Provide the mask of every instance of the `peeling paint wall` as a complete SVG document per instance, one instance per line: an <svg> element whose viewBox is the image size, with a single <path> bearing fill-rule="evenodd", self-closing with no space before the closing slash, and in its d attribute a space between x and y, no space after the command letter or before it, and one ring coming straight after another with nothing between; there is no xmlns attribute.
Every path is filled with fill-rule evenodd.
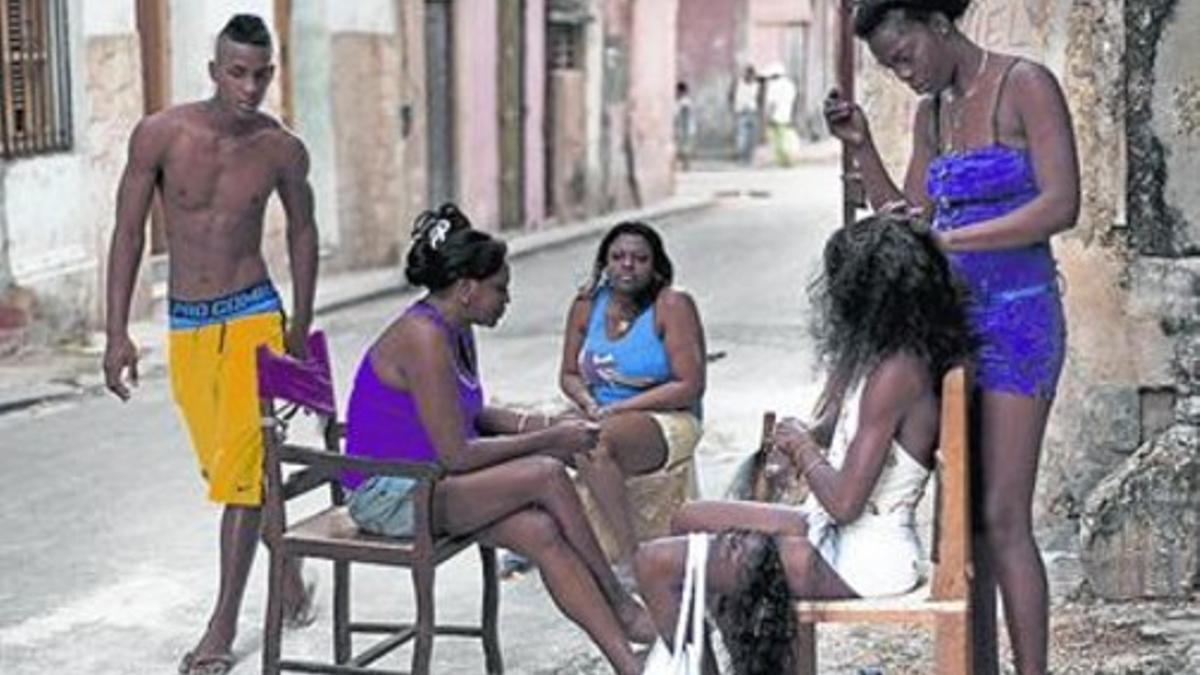
<svg viewBox="0 0 1200 675"><path fill-rule="evenodd" d="M735 81L751 60L746 47L746 27L747 0L680 0L678 16L678 80L688 83L696 112L697 129L696 144L701 153L727 157L732 156L734 141L734 120L730 97Z"/></svg>
<svg viewBox="0 0 1200 675"><path fill-rule="evenodd" d="M632 31L630 35L629 99L633 160L643 204L669 196L673 190L674 143L671 131L674 111L677 0L657 0L653 2L635 2L632 7Z"/></svg>
<svg viewBox="0 0 1200 675"><path fill-rule="evenodd" d="M29 289L37 299L36 318L41 328L34 339L79 338L102 313L101 266L112 225L116 184L124 158L126 135L140 115L141 97L139 54L134 30L133 1L104 3L68 3L68 45L72 87L73 147L67 151L9 161L0 176L10 269L14 282Z"/></svg>
<svg viewBox="0 0 1200 675"><path fill-rule="evenodd" d="M496 75L498 27L497 0L473 0L454 3L454 53L456 72L454 93L456 116L455 144L459 203L478 228L495 231L500 224L498 82Z"/></svg>

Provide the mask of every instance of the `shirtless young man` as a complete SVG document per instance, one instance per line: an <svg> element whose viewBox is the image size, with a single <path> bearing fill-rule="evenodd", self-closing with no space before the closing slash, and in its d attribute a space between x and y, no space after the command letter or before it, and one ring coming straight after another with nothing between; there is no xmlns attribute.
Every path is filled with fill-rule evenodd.
<svg viewBox="0 0 1200 675"><path fill-rule="evenodd" d="M219 34L209 72L216 89L211 99L176 106L142 119L132 133L127 164L120 182L107 285L107 342L104 357L105 384L123 401L131 395L124 376L136 385L138 355L127 329L131 294L145 242L145 222L155 188L159 191L165 215L169 264L170 324L170 374L174 397L189 431L210 499L224 505L220 534L220 589L206 632L180 664L180 673L213 675L229 671L239 609L259 538L262 454L254 354L260 344L302 355L311 320L317 264L317 240L307 151L301 141L272 118L258 110L274 73L270 35L260 18L245 14L234 16ZM287 215L287 236L293 289L293 313L286 321L261 252L264 210L271 193L277 191ZM285 614L296 624L311 619L311 602L296 565L290 565Z"/></svg>

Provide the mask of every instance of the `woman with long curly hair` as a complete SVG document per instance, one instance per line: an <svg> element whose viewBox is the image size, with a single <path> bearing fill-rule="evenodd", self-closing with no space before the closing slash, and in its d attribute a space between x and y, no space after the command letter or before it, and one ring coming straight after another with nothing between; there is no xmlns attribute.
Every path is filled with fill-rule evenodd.
<svg viewBox="0 0 1200 675"><path fill-rule="evenodd" d="M939 384L945 371L969 358L973 342L966 326L962 291L930 235L906 215L884 213L835 232L825 246L822 275L812 288L818 346L829 375L811 427L789 417L777 426L774 437L810 488L810 496L801 507L734 501L694 502L683 507L672 520L673 533L708 532L717 534L710 554L707 579L735 673L782 673L790 657L792 598L827 599L882 596L906 593L919 583L920 548L912 516L930 475L939 427ZM677 615L687 537L676 536L645 543L636 555L639 586L662 635L669 636Z"/></svg>
<svg viewBox="0 0 1200 675"><path fill-rule="evenodd" d="M882 163L863 111L834 93L825 102L825 115L832 133L849 147L861 172L870 202L877 208L900 201L932 214L935 239L969 288L968 319L981 341L975 361L979 398L979 477L974 588L976 673L991 675L998 671L995 643L996 588L1001 592L1017 673L1037 675L1047 672L1047 580L1032 528L1032 503L1043 436L1065 356L1066 328L1050 238L1074 226L1080 206L1079 169L1069 110L1056 77L1045 66L1020 57L993 52L971 40L955 23L969 8L970 0L861 0L854 11L854 30L878 61L920 97L912 125L912 151L902 187L892 181Z"/></svg>

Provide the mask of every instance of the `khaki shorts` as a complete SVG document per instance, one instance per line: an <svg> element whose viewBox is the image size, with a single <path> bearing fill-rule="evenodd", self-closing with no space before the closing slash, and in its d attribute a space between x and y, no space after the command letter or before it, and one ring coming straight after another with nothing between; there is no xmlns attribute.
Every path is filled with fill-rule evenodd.
<svg viewBox="0 0 1200 675"><path fill-rule="evenodd" d="M673 411L669 412L648 412L658 425L663 436L667 450L667 456L665 464L656 471L668 471L683 462L691 460L702 434L702 426L698 417L690 411Z"/></svg>

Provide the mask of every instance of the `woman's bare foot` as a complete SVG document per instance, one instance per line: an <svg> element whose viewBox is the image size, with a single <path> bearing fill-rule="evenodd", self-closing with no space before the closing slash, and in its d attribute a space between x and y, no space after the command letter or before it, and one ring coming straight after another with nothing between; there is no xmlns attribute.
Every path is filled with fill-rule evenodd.
<svg viewBox="0 0 1200 675"><path fill-rule="evenodd" d="M647 609L639 602L631 596L625 595L616 607L617 615L629 641L636 644L650 644L658 637L657 629Z"/></svg>

